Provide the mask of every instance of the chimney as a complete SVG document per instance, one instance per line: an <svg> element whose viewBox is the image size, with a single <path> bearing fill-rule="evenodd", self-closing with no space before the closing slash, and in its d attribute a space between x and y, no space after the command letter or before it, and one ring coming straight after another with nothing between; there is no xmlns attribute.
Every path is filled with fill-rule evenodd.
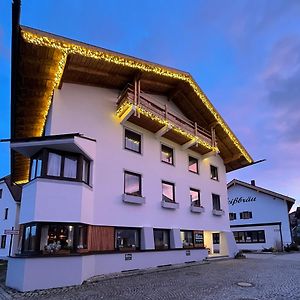
<svg viewBox="0 0 300 300"><path fill-rule="evenodd" d="M251 185L254 186L255 186L255 180L251 180Z"/></svg>

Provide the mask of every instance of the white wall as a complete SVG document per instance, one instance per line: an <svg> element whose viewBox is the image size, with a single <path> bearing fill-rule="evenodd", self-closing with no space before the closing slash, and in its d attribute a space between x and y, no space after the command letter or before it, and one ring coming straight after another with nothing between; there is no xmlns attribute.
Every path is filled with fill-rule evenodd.
<svg viewBox="0 0 300 300"><path fill-rule="evenodd" d="M50 134L60 134L74 132L79 132L97 140L97 147L94 165L93 189L95 198L93 223L101 225L132 226L145 226L169 228L195 229L214 230L223 230L229 227L225 168L220 156L215 156L202 161L200 155L187 151L182 151L179 145L175 144L168 140L162 139L164 143L174 148L175 152L175 167L160 162L160 141L156 139L153 134L141 128L128 123L127 126L143 134L143 154L141 155L123 149L124 137L124 129L117 120L115 114L118 91L70 84L64 84L62 89L55 91L51 114L48 119L48 129ZM123 203L121 199L123 192L123 173L125 169L142 174L143 188L143 194L146 198L146 204L139 206ZM161 209L161 179L176 183L176 201L180 203L180 208L176 210ZM201 214L190 213L190 208L189 187L201 189L201 201L206 211ZM212 192L221 195L222 207L225 211L225 215L220 217L211 215L212 203L211 196ZM188 153L200 159L200 175L193 174L188 171ZM210 162L219 168L219 183L210 179Z"/></svg>
<svg viewBox="0 0 300 300"><path fill-rule="evenodd" d="M2 189L2 198L0 198L0 243L1 241L1 236L4 235L4 230L7 229L12 229L13 226L15 228L13 229L18 229L18 205L15 201L10 192L5 182L0 182L0 189ZM0 248L0 258L4 258L9 255L9 248L11 236L9 234L6 238L6 247L3 249ZM5 208L8 208L8 217L5 221L4 217L5 213ZM12 245L12 254L14 249L14 245ZM17 235L14 239L12 240L17 240Z"/></svg>
<svg viewBox="0 0 300 300"><path fill-rule="evenodd" d="M247 202L243 202L237 203L233 205L229 205L229 211L237 214L237 220L230 221L230 225L258 224L263 223L270 223L281 222L282 226L282 236L284 244L291 243L291 238L289 222L288 215L288 209L286 201L274 197L237 184L232 186L228 190L228 195L229 201L237 197L241 197L246 198L250 197L254 197L257 199L255 201ZM252 211L252 219L240 219L240 212L245 211ZM236 231L240 230L242 231L245 229L243 227L239 229L233 227L232 230ZM259 230L263 229L261 226Z"/></svg>
<svg viewBox="0 0 300 300"><path fill-rule="evenodd" d="M125 253L66 257L20 258L10 258L9 261L6 282L6 286L22 291L29 291L37 289L42 289L67 286L80 284L85 280L96 275L106 274L114 272L119 272L123 270L144 269L169 264L176 264L194 261L201 261L207 257L207 250L195 249L188 250L190 254L188 257L185 250L173 250L171 256L169 251L157 251L132 253L132 260L125 260Z"/></svg>

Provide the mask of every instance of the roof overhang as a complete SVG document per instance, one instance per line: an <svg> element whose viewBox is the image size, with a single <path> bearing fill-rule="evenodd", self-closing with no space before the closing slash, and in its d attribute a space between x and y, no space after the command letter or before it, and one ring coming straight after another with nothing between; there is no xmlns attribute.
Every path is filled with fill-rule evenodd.
<svg viewBox="0 0 300 300"><path fill-rule="evenodd" d="M17 74L17 79L14 83L14 97L12 97L12 113L11 138L39 137L43 135L44 129L54 90L62 87L63 83L71 83L118 89L121 90L137 76L141 82L141 88L146 92L167 95L189 119L197 123L208 130L215 128L218 146L222 158L228 172L253 164L254 161L189 73L184 72L136 58L79 42L38 30L22 26L19 31L15 32L18 47L14 49L15 53L12 57L16 61L13 65ZM12 149L12 173L16 181L22 181L27 173L28 163L25 158L18 156Z"/></svg>

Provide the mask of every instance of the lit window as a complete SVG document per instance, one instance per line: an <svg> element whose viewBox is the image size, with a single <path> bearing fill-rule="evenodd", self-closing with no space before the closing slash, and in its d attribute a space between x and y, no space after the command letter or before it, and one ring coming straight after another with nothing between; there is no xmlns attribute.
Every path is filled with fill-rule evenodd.
<svg viewBox="0 0 300 300"><path fill-rule="evenodd" d="M130 130L126 129L125 130L125 149L126 149L139 153L141 153L141 135L134 132Z"/></svg>
<svg viewBox="0 0 300 300"><path fill-rule="evenodd" d="M215 194L212 194L213 209L217 210L221 210L220 201L220 196Z"/></svg>
<svg viewBox="0 0 300 300"><path fill-rule="evenodd" d="M198 174L199 173L198 166L198 159L197 159L193 157L189 156L189 167L188 169L190 172Z"/></svg>
<svg viewBox="0 0 300 300"><path fill-rule="evenodd" d="M218 233L214 233L212 234L213 240L213 244L220 244L220 234Z"/></svg>
<svg viewBox="0 0 300 300"><path fill-rule="evenodd" d="M193 248L194 246L194 244L193 231L189 231L185 230L180 232L182 244L183 248Z"/></svg>
<svg viewBox="0 0 300 300"><path fill-rule="evenodd" d="M1 235L1 249L4 249L6 246L6 235Z"/></svg>
<svg viewBox="0 0 300 300"><path fill-rule="evenodd" d="M252 217L252 212L248 211L243 211L245 212L241 212L240 215L240 219L251 219Z"/></svg>
<svg viewBox="0 0 300 300"><path fill-rule="evenodd" d="M173 149L167 146L163 145L161 145L161 161L172 165L174 164Z"/></svg>
<svg viewBox="0 0 300 300"><path fill-rule="evenodd" d="M212 165L210 166L211 174L211 179L218 181L218 168Z"/></svg>
<svg viewBox="0 0 300 300"><path fill-rule="evenodd" d="M139 233L139 229L128 229L116 228L115 233L115 249L120 250L126 251L131 250L135 250L140 248Z"/></svg>
<svg viewBox="0 0 300 300"><path fill-rule="evenodd" d="M126 171L124 173L124 193L127 194L136 196L140 196L142 195L141 186L141 175L139 174L134 173Z"/></svg>
<svg viewBox="0 0 300 300"><path fill-rule="evenodd" d="M190 191L190 195L191 205L194 206L200 207L200 191L196 189L192 189L191 187Z"/></svg>
<svg viewBox="0 0 300 300"><path fill-rule="evenodd" d="M155 249L161 250L165 249L169 249L169 230L155 229L153 230L154 234L154 239Z"/></svg>
<svg viewBox="0 0 300 300"><path fill-rule="evenodd" d="M232 220L236 220L236 213L229 213L229 219Z"/></svg>
<svg viewBox="0 0 300 300"><path fill-rule="evenodd" d="M162 181L162 201L169 202L175 202L175 185L172 183L164 181Z"/></svg>

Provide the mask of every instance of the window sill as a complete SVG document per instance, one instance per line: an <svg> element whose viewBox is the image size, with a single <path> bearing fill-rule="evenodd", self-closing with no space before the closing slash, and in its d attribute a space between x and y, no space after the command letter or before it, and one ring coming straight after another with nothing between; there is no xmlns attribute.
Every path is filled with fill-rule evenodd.
<svg viewBox="0 0 300 300"><path fill-rule="evenodd" d="M221 216L225 214L224 210L220 209L221 210L213 209L212 212L213 215L217 216Z"/></svg>
<svg viewBox="0 0 300 300"><path fill-rule="evenodd" d="M178 209L179 207L179 203L173 202L161 201L161 205L163 208L170 209Z"/></svg>
<svg viewBox="0 0 300 300"><path fill-rule="evenodd" d="M123 202L127 203L138 204L144 204L145 202L145 197L132 195L127 194L123 194L122 197Z"/></svg>
<svg viewBox="0 0 300 300"><path fill-rule="evenodd" d="M203 206L197 206L191 205L190 209L191 211L192 212L197 213L201 213L205 212L205 210Z"/></svg>

